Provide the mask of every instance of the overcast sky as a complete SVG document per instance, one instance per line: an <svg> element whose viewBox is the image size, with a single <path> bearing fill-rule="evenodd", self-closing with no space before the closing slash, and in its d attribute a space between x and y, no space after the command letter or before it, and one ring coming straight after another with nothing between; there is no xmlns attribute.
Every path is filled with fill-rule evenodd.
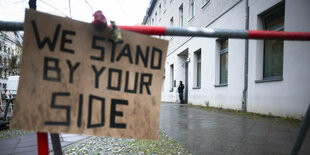
<svg viewBox="0 0 310 155"><path fill-rule="evenodd" d="M71 17L70 13L69 0L37 0L37 10L43 12L65 17L70 17L74 19L86 22L91 22L93 19L92 15L96 10L101 10L108 20L115 20L117 25L133 25L141 23L145 14L146 14L146 10L149 5L150 0L70 0L71 12ZM23 22L24 18L25 8L29 8L28 5L28 0L0 0L0 21L16 21Z"/></svg>

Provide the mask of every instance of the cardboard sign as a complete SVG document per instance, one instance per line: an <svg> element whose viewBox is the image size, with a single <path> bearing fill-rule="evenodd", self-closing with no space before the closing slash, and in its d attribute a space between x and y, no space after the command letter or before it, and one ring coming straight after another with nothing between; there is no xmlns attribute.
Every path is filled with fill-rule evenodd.
<svg viewBox="0 0 310 155"><path fill-rule="evenodd" d="M11 127L17 129L57 133L71 133L144 139L157 139L158 130L161 92L165 60L168 42L166 41L127 31L121 31L123 42L115 43L110 39L112 33L109 28L98 30L91 24L37 12L27 9L24 25L24 41L19 88Z"/></svg>

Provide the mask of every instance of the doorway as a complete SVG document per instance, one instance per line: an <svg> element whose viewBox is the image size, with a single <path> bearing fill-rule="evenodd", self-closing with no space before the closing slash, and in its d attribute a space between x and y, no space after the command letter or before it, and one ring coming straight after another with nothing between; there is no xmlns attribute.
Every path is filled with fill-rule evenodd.
<svg viewBox="0 0 310 155"><path fill-rule="evenodd" d="M178 54L178 59L180 66L181 69L179 71L179 80L177 81L183 81L185 87L184 92L184 104L188 104L188 65L189 61L188 56L188 49L187 49L183 51Z"/></svg>

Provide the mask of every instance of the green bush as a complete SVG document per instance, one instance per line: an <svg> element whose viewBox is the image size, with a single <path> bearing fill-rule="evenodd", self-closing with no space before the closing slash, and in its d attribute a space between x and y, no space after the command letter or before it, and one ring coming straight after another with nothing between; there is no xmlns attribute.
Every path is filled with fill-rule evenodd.
<svg viewBox="0 0 310 155"><path fill-rule="evenodd" d="M205 101L205 105L208 109L209 107L209 101Z"/></svg>

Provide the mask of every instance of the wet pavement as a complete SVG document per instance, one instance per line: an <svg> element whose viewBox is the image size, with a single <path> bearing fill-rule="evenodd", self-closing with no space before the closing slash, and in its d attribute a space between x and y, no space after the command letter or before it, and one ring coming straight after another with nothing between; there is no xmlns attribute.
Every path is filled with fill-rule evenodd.
<svg viewBox="0 0 310 155"><path fill-rule="evenodd" d="M292 147L298 131L298 128L289 126L283 126L261 120L250 119L238 116L201 110L188 107L186 105L174 104L161 104L160 121L160 129L162 130L186 148L192 153L196 155L204 154L249 154L253 155L258 154L289 154ZM300 151L301 155L305 154L310 154L310 134L309 131Z"/></svg>
<svg viewBox="0 0 310 155"><path fill-rule="evenodd" d="M206 154L239 154L249 154L253 155L258 154L289 154L292 147L298 131L298 128L289 126L285 126L272 123L261 120L250 119L239 116L190 108L185 105L175 104L161 104L160 121L160 129L163 131L176 141L195 155ZM0 141L0 154L37 154L37 145L36 134L30 134L24 136ZM70 134L60 134L60 138L62 147L67 146L84 139L89 136L85 136ZM307 135L300 152L301 155L306 155L310 154L310 131ZM49 138L49 148L52 152L52 147Z"/></svg>

